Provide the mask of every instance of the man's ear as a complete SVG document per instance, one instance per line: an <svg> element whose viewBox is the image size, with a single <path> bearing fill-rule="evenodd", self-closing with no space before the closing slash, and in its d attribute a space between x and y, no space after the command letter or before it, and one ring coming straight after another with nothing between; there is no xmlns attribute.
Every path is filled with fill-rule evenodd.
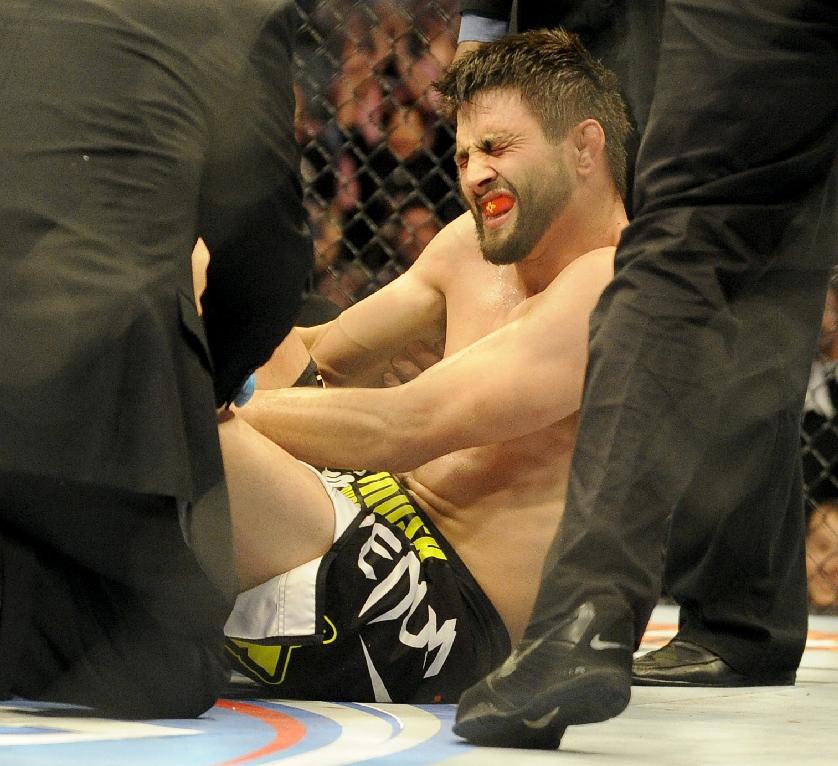
<svg viewBox="0 0 838 766"><path fill-rule="evenodd" d="M590 118L579 123L573 130L573 139L576 152L576 172L585 176L590 175L601 162L605 145L605 136L603 128L597 120Z"/></svg>

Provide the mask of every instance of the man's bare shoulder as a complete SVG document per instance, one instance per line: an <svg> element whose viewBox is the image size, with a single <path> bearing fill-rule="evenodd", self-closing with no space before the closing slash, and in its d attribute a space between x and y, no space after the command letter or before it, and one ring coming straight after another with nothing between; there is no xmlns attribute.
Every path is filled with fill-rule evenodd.
<svg viewBox="0 0 838 766"><path fill-rule="evenodd" d="M586 317L607 286L613 280L615 247L611 246L591 250L576 258L559 271L543 291L526 302L531 305L521 306L522 313L537 307L539 312L547 312L551 315L574 316Z"/></svg>
<svg viewBox="0 0 838 766"><path fill-rule="evenodd" d="M576 268L580 273L589 272L605 272L613 276L616 247L612 246L606 246L589 251L575 260L570 266Z"/></svg>
<svg viewBox="0 0 838 766"><path fill-rule="evenodd" d="M444 236L446 244L452 247L459 248L466 248L472 253L479 256L480 252L475 223L474 219L471 213L465 212L446 225L439 234L438 238Z"/></svg>
<svg viewBox="0 0 838 766"><path fill-rule="evenodd" d="M563 269L552 282L551 286L565 286L571 284L577 287L586 284L596 290L602 290L608 282L612 280L614 272L614 258L616 250L615 246L605 246L587 252L576 258Z"/></svg>
<svg viewBox="0 0 838 766"><path fill-rule="evenodd" d="M464 263L473 262L483 262L473 218L470 213L463 213L442 228L425 248L415 265L430 268L443 269L450 266L456 268Z"/></svg>

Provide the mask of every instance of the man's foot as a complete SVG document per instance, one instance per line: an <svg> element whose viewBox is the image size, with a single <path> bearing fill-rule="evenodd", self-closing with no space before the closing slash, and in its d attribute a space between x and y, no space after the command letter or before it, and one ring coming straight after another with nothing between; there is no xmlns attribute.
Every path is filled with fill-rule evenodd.
<svg viewBox="0 0 838 766"><path fill-rule="evenodd" d="M686 640L676 637L663 647L648 653L635 660L632 666L632 685L643 685L695 687L737 687L760 686L782 686L793 685L795 681L795 673L786 671L758 677L745 675L735 670L720 657L713 652Z"/></svg>
<svg viewBox="0 0 838 766"><path fill-rule="evenodd" d="M633 622L624 602L609 598L585 603L568 618L555 625L542 636L532 639L526 637L502 665L464 693L459 702L454 732L472 743L486 746L554 749L558 747L567 726L602 721L617 715L625 709L630 697L630 670L633 647Z"/></svg>

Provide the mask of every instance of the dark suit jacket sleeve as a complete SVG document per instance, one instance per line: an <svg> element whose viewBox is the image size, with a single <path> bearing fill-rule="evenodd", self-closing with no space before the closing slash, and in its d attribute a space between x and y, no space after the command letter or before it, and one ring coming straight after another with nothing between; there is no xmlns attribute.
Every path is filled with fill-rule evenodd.
<svg viewBox="0 0 838 766"><path fill-rule="evenodd" d="M294 134L294 99L291 80L293 40L297 17L292 2L274 8L261 22L250 51L245 51L240 71L223 94L218 113L213 118L209 159L203 178L199 230L212 255L202 302L205 327L213 364L216 405L229 403L248 374L265 361L291 328L299 310L303 286L312 264L312 252L299 175L299 153Z"/></svg>
<svg viewBox="0 0 838 766"><path fill-rule="evenodd" d="M553 0L549 2L542 0L519 0L514 18L512 14L513 0L459 0L460 11L509 22L510 29L520 31L561 26L581 35L589 47L599 31L613 23L615 15L623 15L628 11L629 0ZM660 4L660 0L634 2L635 13L647 15ZM604 48L613 44L610 40L603 42Z"/></svg>
<svg viewBox="0 0 838 766"><path fill-rule="evenodd" d="M459 7L461 13L472 13L490 18L505 20L509 20L512 6L512 0L460 0Z"/></svg>

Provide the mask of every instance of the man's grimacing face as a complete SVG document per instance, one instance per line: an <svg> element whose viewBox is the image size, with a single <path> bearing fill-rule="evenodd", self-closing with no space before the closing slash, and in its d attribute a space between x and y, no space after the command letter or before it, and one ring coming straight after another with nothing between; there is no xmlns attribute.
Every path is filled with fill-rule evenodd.
<svg viewBox="0 0 838 766"><path fill-rule="evenodd" d="M475 221L483 257L492 264L509 264L521 261L531 252L566 205L572 190L572 179L557 144L548 141L538 121L516 91L506 89L483 92L458 112L457 157L461 188Z"/></svg>

